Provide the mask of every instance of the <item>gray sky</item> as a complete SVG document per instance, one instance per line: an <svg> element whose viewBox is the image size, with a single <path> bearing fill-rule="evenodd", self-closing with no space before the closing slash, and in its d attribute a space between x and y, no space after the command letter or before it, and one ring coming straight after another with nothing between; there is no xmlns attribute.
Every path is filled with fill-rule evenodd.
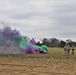
<svg viewBox="0 0 76 75"><path fill-rule="evenodd" d="M22 35L26 35L31 38L34 37L35 39L39 39L45 37L49 38L48 37L52 38L53 37L64 40L69 39L76 41L76 1L74 0L0 0L0 27L4 26L2 24L2 23L4 24L8 23L12 28L17 28L15 29L19 30Z"/></svg>

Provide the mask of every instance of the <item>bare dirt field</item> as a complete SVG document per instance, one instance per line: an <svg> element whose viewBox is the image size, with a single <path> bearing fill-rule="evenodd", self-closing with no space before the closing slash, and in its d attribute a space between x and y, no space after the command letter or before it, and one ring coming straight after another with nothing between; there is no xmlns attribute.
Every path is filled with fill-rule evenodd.
<svg viewBox="0 0 76 75"><path fill-rule="evenodd" d="M57 50L59 49L55 50L57 49L53 50L55 49L50 49L49 53L47 54L34 54L18 55L0 55L0 75L76 75L76 55L70 55L72 54L68 55L64 55L63 50L64 49L59 50L61 49Z"/></svg>

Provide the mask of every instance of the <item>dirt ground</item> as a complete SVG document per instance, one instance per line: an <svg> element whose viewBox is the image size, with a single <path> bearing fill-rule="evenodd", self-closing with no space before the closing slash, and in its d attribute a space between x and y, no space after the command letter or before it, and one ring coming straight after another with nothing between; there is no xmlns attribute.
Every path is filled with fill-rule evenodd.
<svg viewBox="0 0 76 75"><path fill-rule="evenodd" d="M47 54L40 54L36 55L36 54L34 55L30 54L28 55L4 55L0 56L0 75L76 75L76 58L73 56L61 56L63 57L59 56L61 57L50 56L50 54L45 55Z"/></svg>

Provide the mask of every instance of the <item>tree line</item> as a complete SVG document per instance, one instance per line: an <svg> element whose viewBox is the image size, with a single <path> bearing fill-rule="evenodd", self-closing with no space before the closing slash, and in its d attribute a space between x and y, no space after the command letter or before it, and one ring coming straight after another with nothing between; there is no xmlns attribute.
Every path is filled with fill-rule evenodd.
<svg viewBox="0 0 76 75"><path fill-rule="evenodd" d="M73 45L76 46L76 42L71 40L71 39L67 39L66 41L55 38L43 38L43 39L41 39L41 42L40 41L36 42L36 45L42 46L41 45L45 45L49 47L60 47L63 48L66 44L71 46ZM42 43L41 43L42 42Z"/></svg>

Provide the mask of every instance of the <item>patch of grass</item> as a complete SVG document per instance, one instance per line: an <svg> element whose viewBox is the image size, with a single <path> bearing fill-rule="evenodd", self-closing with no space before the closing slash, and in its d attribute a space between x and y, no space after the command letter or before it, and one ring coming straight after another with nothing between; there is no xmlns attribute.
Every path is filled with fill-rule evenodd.
<svg viewBox="0 0 76 75"><path fill-rule="evenodd" d="M64 49L62 48L47 48L49 49L49 53L47 54L30 54L18 55L20 54L16 55L0 55L0 74L3 75L11 75L9 74L14 75L14 74L17 75L75 75L76 73L76 50L74 55L73 56L70 52L70 55L65 55L64 53Z"/></svg>

